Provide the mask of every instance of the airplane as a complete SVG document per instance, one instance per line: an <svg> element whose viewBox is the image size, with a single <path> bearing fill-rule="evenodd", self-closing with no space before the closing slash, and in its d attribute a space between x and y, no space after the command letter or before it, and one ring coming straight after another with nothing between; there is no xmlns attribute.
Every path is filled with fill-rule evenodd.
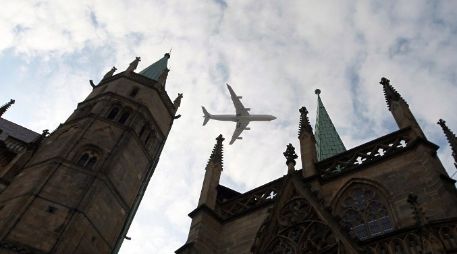
<svg viewBox="0 0 457 254"><path fill-rule="evenodd" d="M276 117L271 115L259 115L249 114L250 108L245 108L239 99L243 98L241 96L237 96L229 84L226 85L230 93L233 103L235 107L236 113L235 115L226 115L228 114L220 115L212 115L206 110L204 106L202 106L202 110L204 114L204 119L203 126L205 126L210 119L222 121L231 121L236 122L236 127L229 144L232 145L237 139L241 139L240 134L245 130L251 130L246 126L252 121L271 121L276 119Z"/></svg>

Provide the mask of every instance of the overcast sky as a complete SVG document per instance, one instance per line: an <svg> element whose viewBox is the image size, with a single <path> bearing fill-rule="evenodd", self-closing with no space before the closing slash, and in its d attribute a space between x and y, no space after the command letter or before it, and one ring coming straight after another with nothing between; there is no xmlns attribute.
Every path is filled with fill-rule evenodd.
<svg viewBox="0 0 457 254"><path fill-rule="evenodd" d="M179 113L183 116L175 121L154 176L128 234L133 240L125 241L120 253L171 253L185 243L190 223L187 214L196 207L206 164L218 133L229 139L235 127L233 123L211 121L203 127L201 105L205 105L210 113L233 113L234 109L224 83L230 83L252 113L274 114L279 119L268 123L253 123L250 130L243 133L243 138L230 147L227 139L224 148L224 167L221 184L243 192L282 176L287 171L282 153L289 142L298 147L297 132L300 106L309 107L312 125L315 121L316 99L314 90L320 87L322 99L347 149L396 130L395 122L387 108L379 82L382 76L386 76L407 101L429 140L439 145L439 156L450 174L455 173L449 147L440 128L436 123L439 118L445 119L452 130L457 131L456 99L457 91L457 1L272 1L264 0L214 1L192 0L178 1L112 0L48 1L17 0L1 2L0 16L0 105L14 97L16 103L3 117L39 132L44 129L54 130L90 92L89 79L97 81L114 65L121 71L138 55L142 58L138 72L172 49L167 86L168 95L173 99L181 92L185 95Z"/></svg>

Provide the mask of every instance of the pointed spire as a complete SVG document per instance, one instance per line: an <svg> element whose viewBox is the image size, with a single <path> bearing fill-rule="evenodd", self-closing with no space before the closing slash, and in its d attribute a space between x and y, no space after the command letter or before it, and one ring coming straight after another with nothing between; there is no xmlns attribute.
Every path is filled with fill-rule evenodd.
<svg viewBox="0 0 457 254"><path fill-rule="evenodd" d="M312 128L309 121L308 114L309 113L306 107L302 107L299 109L300 115L300 119L298 136L300 137L303 133L305 131L309 133L312 133Z"/></svg>
<svg viewBox="0 0 457 254"><path fill-rule="evenodd" d="M164 87L165 85L166 77L169 70L167 67L168 59L170 58L170 54L166 53L163 58L152 64L143 70L138 74L140 74L153 80L157 81L163 85Z"/></svg>
<svg viewBox="0 0 457 254"><path fill-rule="evenodd" d="M208 164L212 162L213 163L217 163L222 165L223 161L223 146L222 142L225 140L222 135L221 133L217 138L216 137L217 142L214 147L209 159Z"/></svg>
<svg viewBox="0 0 457 254"><path fill-rule="evenodd" d="M380 83L383 87L385 97L389 110L391 110L391 105L393 101L401 101L408 105L406 102L390 83L390 80L384 77L382 77Z"/></svg>
<svg viewBox="0 0 457 254"><path fill-rule="evenodd" d="M450 145L452 150L452 154L454 158L454 164L456 167L457 169L457 138L455 134L449 129L444 120L440 119L439 119L438 123L442 128L445 135Z"/></svg>
<svg viewBox="0 0 457 254"><path fill-rule="evenodd" d="M0 117L4 116L3 115L11 105L15 103L15 100L11 99L8 103L4 104L1 108L0 106Z"/></svg>
<svg viewBox="0 0 457 254"><path fill-rule="evenodd" d="M317 157L318 161L331 157L342 152L347 151L328 114L321 100L320 95L321 91L317 88L315 91L318 97L317 118L315 128L316 147L317 153Z"/></svg>

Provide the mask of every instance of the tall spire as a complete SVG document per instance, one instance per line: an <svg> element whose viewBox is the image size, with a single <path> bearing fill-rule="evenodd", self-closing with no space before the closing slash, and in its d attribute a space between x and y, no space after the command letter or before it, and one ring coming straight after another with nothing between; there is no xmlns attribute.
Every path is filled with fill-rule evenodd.
<svg viewBox="0 0 457 254"><path fill-rule="evenodd" d="M308 116L308 111L305 106L299 109L300 115L300 121L299 128L298 137L300 144L300 155L303 169L302 172L303 177L307 177L315 175L316 173L315 163L317 162L316 140L311 127Z"/></svg>
<svg viewBox="0 0 457 254"><path fill-rule="evenodd" d="M207 165L205 169L206 170L201 192L199 200L199 205L205 204L207 206L212 209L215 209L217 196L217 187L219 184L221 173L223 169L223 143L224 139L221 134L216 138L217 142L214 147Z"/></svg>
<svg viewBox="0 0 457 254"><path fill-rule="evenodd" d="M406 102L390 83L390 80L384 77L382 77L380 83L383 87L385 97L389 110L391 110L391 106L393 101L400 101L408 105Z"/></svg>
<svg viewBox="0 0 457 254"><path fill-rule="evenodd" d="M450 145L452 150L452 154L454 158L454 164L457 169L457 138L455 134L448 128L445 121L441 119L438 122L438 123L442 128L447 139Z"/></svg>
<svg viewBox="0 0 457 254"><path fill-rule="evenodd" d="M151 79L156 81L162 84L163 88L165 86L166 78L169 70L167 67L168 59L170 58L170 54L166 53L163 58L162 58L149 66L143 70L138 74L140 74Z"/></svg>
<svg viewBox="0 0 457 254"><path fill-rule="evenodd" d="M4 116L3 115L11 105L15 103L15 100L11 99L9 102L0 107L0 117Z"/></svg>
<svg viewBox="0 0 457 254"><path fill-rule="evenodd" d="M389 110L393 116L397 124L400 129L411 127L416 136L426 139L424 134L414 116L411 111L408 104L402 97L394 88L390 83L390 80L382 76L380 83L383 87L385 97Z"/></svg>
<svg viewBox="0 0 457 254"><path fill-rule="evenodd" d="M222 135L221 133L217 138L216 137L217 142L214 147L210 156L210 158L208 162L208 164L212 162L213 163L223 164L223 146L222 142L225 140Z"/></svg>
<svg viewBox="0 0 457 254"><path fill-rule="evenodd" d="M320 95L321 91L317 88L315 91L318 97L317 118L315 128L316 147L317 153L317 158L319 161L333 156L342 152L347 151L330 118L321 100Z"/></svg>

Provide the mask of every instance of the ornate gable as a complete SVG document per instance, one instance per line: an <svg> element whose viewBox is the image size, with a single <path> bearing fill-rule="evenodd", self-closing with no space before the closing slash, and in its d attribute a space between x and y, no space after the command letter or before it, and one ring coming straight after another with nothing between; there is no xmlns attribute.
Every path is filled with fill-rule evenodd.
<svg viewBox="0 0 457 254"><path fill-rule="evenodd" d="M252 249L252 253L257 254L272 253L276 254L315 253L357 253L355 245L349 239L341 230L336 222L324 208L313 194L310 189L297 174L291 174L286 177L279 195L267 218L259 229Z"/></svg>

